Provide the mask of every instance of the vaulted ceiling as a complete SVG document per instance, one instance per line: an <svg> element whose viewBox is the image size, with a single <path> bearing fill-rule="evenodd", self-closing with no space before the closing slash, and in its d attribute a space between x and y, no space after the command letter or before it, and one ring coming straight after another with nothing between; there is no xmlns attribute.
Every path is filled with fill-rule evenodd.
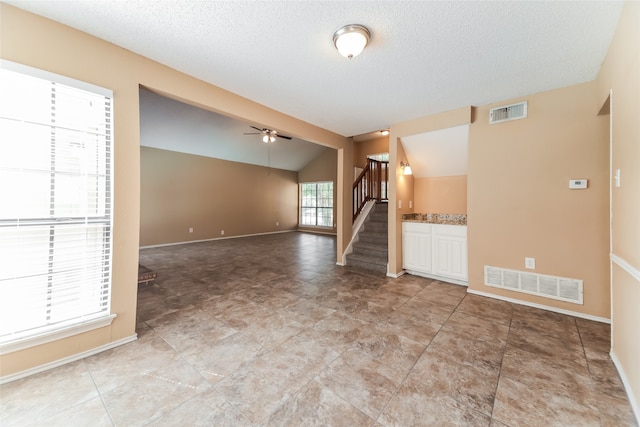
<svg viewBox="0 0 640 427"><path fill-rule="evenodd" d="M299 171L317 156L329 148L296 138L289 140L278 137L274 143L265 144L260 134L247 123L176 101L143 89L140 89L140 121L141 145L149 147L192 154L286 170Z"/></svg>
<svg viewBox="0 0 640 427"><path fill-rule="evenodd" d="M469 105L480 105L588 81L595 79L611 40L622 9L621 1L326 1L195 1L191 0L69 1L38 1L4 0L10 4L74 27L284 113L345 136L357 135L389 127L395 123ZM371 42L360 56L350 60L339 55L332 43L333 32L350 22L365 25L371 32Z"/></svg>

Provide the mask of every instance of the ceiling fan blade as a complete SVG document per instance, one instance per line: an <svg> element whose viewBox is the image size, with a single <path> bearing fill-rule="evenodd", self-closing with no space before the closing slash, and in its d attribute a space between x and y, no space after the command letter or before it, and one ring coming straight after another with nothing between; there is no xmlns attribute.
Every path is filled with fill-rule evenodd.
<svg viewBox="0 0 640 427"><path fill-rule="evenodd" d="M263 133L261 132L253 132L249 133L242 133L245 135L259 135Z"/></svg>
<svg viewBox="0 0 640 427"><path fill-rule="evenodd" d="M260 132L261 133L263 133L267 130L265 129L261 129L254 126L248 126L250 127Z"/></svg>
<svg viewBox="0 0 640 427"><path fill-rule="evenodd" d="M290 140L293 138L288 136L278 134L274 135L279 138L288 139L286 140Z"/></svg>

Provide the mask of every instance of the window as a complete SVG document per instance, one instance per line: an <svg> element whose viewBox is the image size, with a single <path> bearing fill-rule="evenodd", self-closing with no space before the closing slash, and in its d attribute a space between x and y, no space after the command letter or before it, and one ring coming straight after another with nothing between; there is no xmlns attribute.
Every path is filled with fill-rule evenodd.
<svg viewBox="0 0 640 427"><path fill-rule="evenodd" d="M379 161L389 162L389 153L383 153L379 154L375 154L369 155L366 157L368 158Z"/></svg>
<svg viewBox="0 0 640 427"><path fill-rule="evenodd" d="M367 155L367 158L380 162L387 162L379 165L381 174L385 177L388 177L388 171L389 153L382 153L378 154ZM384 178L380 180L380 195L375 194L376 197L379 197L383 200L388 200L388 178Z"/></svg>
<svg viewBox="0 0 640 427"><path fill-rule="evenodd" d="M300 225L310 226L333 227L333 182L314 182L312 183L304 183L300 184Z"/></svg>
<svg viewBox="0 0 640 427"><path fill-rule="evenodd" d="M111 245L112 216L111 184L111 91L7 61L1 61L0 73L0 344L4 352L17 342L29 342L37 337L44 342L55 338L42 338L78 328L92 329L89 325L104 326L105 318L110 322Z"/></svg>

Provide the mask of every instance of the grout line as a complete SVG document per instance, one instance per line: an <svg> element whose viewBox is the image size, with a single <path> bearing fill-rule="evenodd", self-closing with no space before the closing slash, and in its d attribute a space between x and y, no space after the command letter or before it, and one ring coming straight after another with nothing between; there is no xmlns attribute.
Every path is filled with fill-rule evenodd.
<svg viewBox="0 0 640 427"><path fill-rule="evenodd" d="M192 385L183 383L179 381L173 380L169 378L157 375L152 374L148 372L143 371L139 373L143 376L149 377L154 379L158 379L165 382L183 387L190 388L196 391L197 387Z"/></svg>
<svg viewBox="0 0 640 427"><path fill-rule="evenodd" d="M502 369L505 355L509 341L509 337L511 333L513 320L513 305L512 307L510 321L508 326L508 330L500 362L498 373L498 380L496 383L492 408L490 416L490 420L493 421L494 419L494 414L496 402L497 393L502 375ZM500 421L502 424L507 424L501 421Z"/></svg>
<svg viewBox="0 0 640 427"><path fill-rule="evenodd" d="M443 328L446 323L461 303L466 297L466 293L460 300L456 306L451 312L447 318L443 323L417 358L413 364L409 369L407 373L396 388L391 397L384 406L378 415L375 421L378 422L379 419L406 381L409 376L413 371L416 365L426 352L433 341L437 336ZM406 303L428 287L430 285L426 285L422 290L417 292L415 295L405 302Z"/></svg>
<svg viewBox="0 0 640 427"><path fill-rule="evenodd" d="M102 393L100 390L90 369L88 365L87 367L86 359L83 359L82 361L97 392L102 404L104 409L108 416L111 423L114 427L117 425L112 415L107 406Z"/></svg>

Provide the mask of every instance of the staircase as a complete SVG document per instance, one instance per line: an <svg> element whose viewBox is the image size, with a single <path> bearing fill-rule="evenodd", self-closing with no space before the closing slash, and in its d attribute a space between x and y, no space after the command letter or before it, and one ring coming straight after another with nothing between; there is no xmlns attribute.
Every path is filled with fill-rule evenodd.
<svg viewBox="0 0 640 427"><path fill-rule="evenodd" d="M386 275L387 271L388 255L388 203L384 202L376 202L374 207L365 220L356 237L352 246L353 251L346 256L346 265L355 267Z"/></svg>
<svg viewBox="0 0 640 427"><path fill-rule="evenodd" d="M388 201L389 161L380 161L372 159L367 159L367 163L362 171L353 184L353 221L355 221L366 204L369 200L384 201Z"/></svg>

